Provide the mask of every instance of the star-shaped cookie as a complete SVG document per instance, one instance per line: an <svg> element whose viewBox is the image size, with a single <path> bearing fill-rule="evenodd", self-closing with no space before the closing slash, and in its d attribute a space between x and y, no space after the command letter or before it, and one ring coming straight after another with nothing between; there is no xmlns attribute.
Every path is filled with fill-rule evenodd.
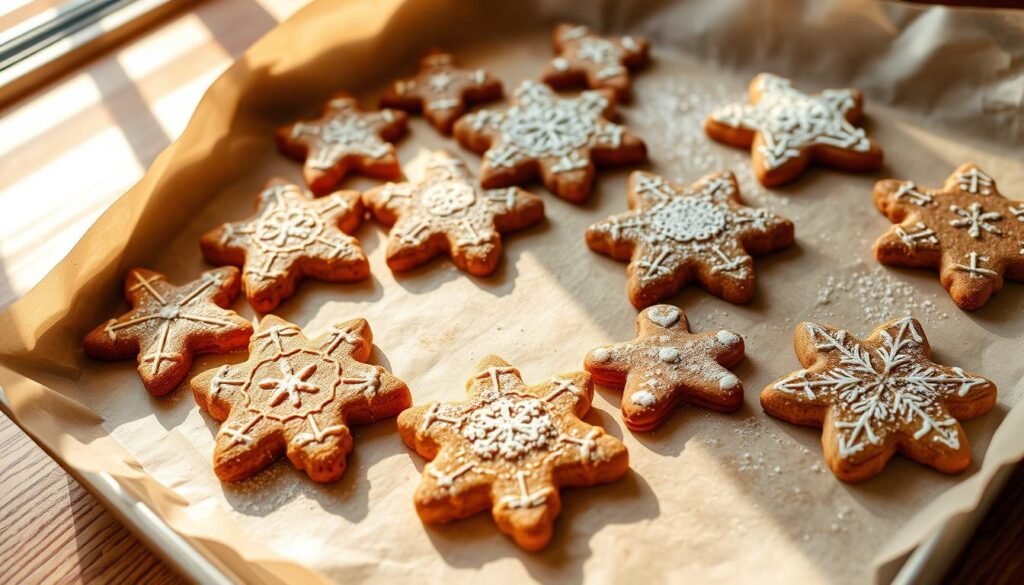
<svg viewBox="0 0 1024 585"><path fill-rule="evenodd" d="M846 331L813 323L802 323L796 328L795 349L803 369L769 385L761 393L761 404L768 414L795 424L823 427L822 442L826 462L839 479L850 482L865 480L879 473L895 452L947 473L960 473L970 465L971 454L966 435L958 421L977 417L989 411L996 402L996 387L991 381L956 367L943 366L930 361L931 350L920 323L912 317L891 320L877 328L868 339L860 340Z"/></svg>
<svg viewBox="0 0 1024 585"><path fill-rule="evenodd" d="M632 431L651 431L668 418L681 401L721 412L734 412L743 405L743 387L739 379L727 369L737 366L744 358L744 342L738 334L723 329L716 332L691 333L685 313L672 305L656 305L641 312L637 318L637 338L631 341L596 348L586 355L584 366L597 384L624 391L621 406L624 422Z"/></svg>
<svg viewBox="0 0 1024 585"><path fill-rule="evenodd" d="M629 212L617 215L588 228L585 239L591 249L621 261L628 261L628 296L635 307L645 308L677 292L694 280L711 293L733 303L747 303L754 294L754 276L752 255L763 255L791 245L794 240L793 222L764 210L746 207L740 203L738 185L732 172L711 173L689 187L675 185L654 174L637 171L630 176L628 192Z"/></svg>
<svg viewBox="0 0 1024 585"><path fill-rule="evenodd" d="M407 115L399 110L385 109L375 112L360 111L356 100L349 93L341 92L328 101L320 118L299 122L280 128L277 133L277 143L282 152L304 163L303 175L310 189L317 196L333 191L351 170L382 179L396 179L401 176L400 165L392 143L407 131Z"/></svg>
<svg viewBox="0 0 1024 585"><path fill-rule="evenodd" d="M462 117L455 124L454 133L461 145L484 155L479 178L485 188L507 187L529 181L538 175L549 190L571 202L581 202L590 194L596 165L629 164L646 161L646 145L622 126L607 121L614 111L614 100L609 90L585 91L572 98L560 98L548 87L538 82L524 81L515 91L512 107L504 111L482 110Z"/></svg>
<svg viewBox="0 0 1024 585"><path fill-rule="evenodd" d="M119 360L137 357L139 374L146 389L154 396L164 395L175 389L188 375L194 354L229 352L244 348L254 328L248 321L227 308L239 293L239 271L231 266L204 272L200 278L182 286L171 285L161 273L139 268L129 270L124 287L124 294L132 308L129 312L97 327L86 336L83 344L86 354L96 359Z"/></svg>
<svg viewBox="0 0 1024 585"><path fill-rule="evenodd" d="M211 263L243 266L243 287L250 302L257 311L265 313L273 310L284 299L294 294L297 281L306 276L334 282L350 282L365 279L369 274L368 261L358 241L347 234L355 230L362 220L364 210L359 192L353 191L339 191L325 197L313 199L296 186L279 179L273 179L257 198L257 214L246 221L224 224L202 236L200 243L203 254Z"/></svg>
<svg viewBox="0 0 1024 585"><path fill-rule="evenodd" d="M844 171L871 171L880 168L884 158L881 148L867 137L863 129L855 126L862 114L863 100L861 93L854 89L827 89L816 95L808 95L794 88L789 80L762 72L749 85L749 104L730 104L711 114L705 121L705 131L712 139L738 147L751 148L754 171L760 182L767 187L779 186L796 179L812 161Z"/></svg>
<svg viewBox="0 0 1024 585"><path fill-rule="evenodd" d="M959 308L971 310L981 308L994 293L1002 289L1005 278L1024 282L1024 202L1007 199L999 192L993 179L972 163L966 163L950 175L941 189L925 189L910 181L882 180L874 187L874 201L879 210L896 224L874 244L875 257L883 264L938 269L941 282Z"/></svg>
<svg viewBox="0 0 1024 585"><path fill-rule="evenodd" d="M580 419L589 410L594 390L588 373L560 374L542 383L526 386L518 370L494 355L481 360L474 375L467 383L468 401L446 403L432 403L408 409L399 416L398 425L404 443L432 462L427 464L413 500L423 522L444 523L490 509L498 527L527 551L546 547L552 536L553 522L561 510L560 487L587 486L612 481L626 474L629 456L622 442Z"/></svg>
<svg viewBox="0 0 1024 585"><path fill-rule="evenodd" d="M631 36L603 37L596 35L585 26L568 24L561 24L555 28L553 35L553 48L557 55L550 63L542 75L542 80L550 86L561 89L583 86L593 89L608 89L615 92L616 99L620 102L628 101L631 93L630 71L641 67L649 61L649 42L645 39Z"/></svg>
<svg viewBox="0 0 1024 585"><path fill-rule="evenodd" d="M387 262L393 271L404 271L416 267L443 253L447 253L459 269L475 275L487 275L495 270L501 258L501 233L522 229L541 221L545 215L541 198L515 187L484 190L470 173L463 162L444 151L436 151L425 161L423 175L415 182L389 183L364 193L364 203L381 223L392 226L387 246Z"/></svg>
<svg viewBox="0 0 1024 585"><path fill-rule="evenodd" d="M503 93L502 83L483 69L468 70L459 67L453 54L434 50L421 59L417 76L396 81L381 97L381 105L411 112L422 112L425 118L442 133L450 134L455 120L465 113L467 105L492 101L500 99Z"/></svg>
<svg viewBox="0 0 1024 585"><path fill-rule="evenodd" d="M372 345L372 334L365 319L355 319L335 325L313 340L308 340L298 327L273 315L263 317L249 344L249 357L246 362L212 369L195 377L191 383L196 402L216 420L223 423L217 435L213 461L215 473L222 481L237 481L258 473L284 454L315 482L333 482L342 476L353 444L349 426L367 424L395 416L411 404L410 391L404 383L379 366L367 364Z"/></svg>

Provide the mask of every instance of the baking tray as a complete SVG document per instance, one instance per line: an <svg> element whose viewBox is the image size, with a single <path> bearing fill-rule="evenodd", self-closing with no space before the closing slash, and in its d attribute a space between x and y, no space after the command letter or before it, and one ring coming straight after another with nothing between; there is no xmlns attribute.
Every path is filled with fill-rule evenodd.
<svg viewBox="0 0 1024 585"><path fill-rule="evenodd" d="M941 128L947 141L962 141L989 158L1001 159L1000 149L1014 147L1014 109L999 111L971 124L972 108L990 107L1005 95L1005 78L990 64L1007 55L1020 55L1022 22L1010 13L915 8L874 2L826 3L803 11L783 2L735 3L692 2L681 5L662 3L536 3L532 15L514 14L499 5L452 2L353 2L317 2L294 16L255 45L211 87L182 137L158 159L144 179L97 222L109 226L112 218L136 222L147 206L161 203L154 193L195 182L204 157L222 156L223 167L203 177L207 192L247 190L233 185L233 178L244 174L245 150L266 147L222 140L232 132L252 132L252 112L283 120L316 109L319 101L338 87L362 87L364 97L399 71L408 73L418 54L434 42L470 49L498 31L513 37L532 31L531 44L545 43L550 23L569 18L608 32L625 31L654 37L656 60L659 43L669 43L693 62L706 58L734 71L734 81L761 68L788 74L815 87L855 85L867 91L869 114L897 104L902 121ZM74 376L60 357L31 351L33 343L50 343L57 334L68 348L76 346L79 330L60 326L67 315L53 315L41 301L60 289L81 290L108 305L95 314L117 311L109 290L116 290L124 267L146 257L127 247L88 257L76 251L19 304L3 315L8 327L2 349L3 410L60 463L111 508L182 573L202 583L222 579L250 582L307 581L319 578L253 542L226 548L224 535L189 518L189 504L148 477L142 465L110 436L96 436L96 416L72 399L47 388L55 376ZM983 516L985 505L1005 474L1003 465L1019 458L1019 453L989 451L963 482L977 488L955 501L955 511L933 527L906 539L913 544L924 543L904 562L913 546L878 562L876 576L881 581L927 582L940 576L943 562L954 556L973 523ZM936 52L995 29L1005 32L1001 40L990 34L981 56L947 59L940 68L921 58L900 61L891 49L906 41ZM881 30L888 46L865 51L851 62L841 55L810 60L794 71L794 57L825 38L841 47L872 38ZM985 103L940 107L958 96L959 82L944 83L944 94L921 81L944 71L963 71L981 68L969 82ZM751 192L746 155L733 153L730 164L740 175L746 197L758 206L784 205L770 193ZM599 179L598 204L583 206L583 214L620 197L625 171L610 179ZM601 266L623 309L628 308L621 293L623 266L583 256ZM307 65L344 54L351 57L347 70L311 76ZM698 327L722 326L729 308L722 304L699 314ZM676 167L660 159L653 168L676 180L695 179L692 167ZM511 266L537 233L514 238L506 263ZM168 234L132 233L132 247L150 248ZM1009 286L990 313L1013 308L1014 285ZM163 216L169 225L181 220L198 198L185 198L183 209ZM906 276L932 292L938 287L932 274ZM693 291L673 300L688 308L705 300ZM894 79L877 73L900 64L914 71ZM431 141L416 146L446 146L471 161L477 160L451 143ZM300 43L333 26L337 39ZM605 418L615 411L611 395L596 403ZM1022 416L1017 408L1006 414L1000 432ZM643 118L643 110L627 110L627 125ZM744 19L752 19L767 39L757 39ZM854 321L842 323L863 333L873 325ZM744 84L734 83L720 91L735 97ZM767 268L759 261L759 271L785 270L777 260ZM777 360L791 359L787 337ZM987 152L977 146L982 139L1000 146ZM468 369L451 372L457 388ZM824 172L805 180L813 184L829 180ZM436 263L427 269L455 279ZM617 326L616 337L626 338L631 330ZM641 73L639 90L653 86ZM551 208L561 209L551 196L543 195ZM854 33L828 35L838 26ZM284 86L294 90L284 94L268 90ZM918 92L902 93L898 88L912 85ZM699 110L707 105L699 100L689 105ZM404 36L415 22L418 34ZM757 385L748 385L748 395L756 395ZM786 28L799 38L786 40ZM414 137L430 133L416 127ZM487 19L489 27L470 26ZM515 51L515 41L502 49ZM526 77L525 69L510 79ZM950 168L928 176L943 176ZM732 50L713 54L726 45ZM409 530L423 530L417 522Z"/></svg>

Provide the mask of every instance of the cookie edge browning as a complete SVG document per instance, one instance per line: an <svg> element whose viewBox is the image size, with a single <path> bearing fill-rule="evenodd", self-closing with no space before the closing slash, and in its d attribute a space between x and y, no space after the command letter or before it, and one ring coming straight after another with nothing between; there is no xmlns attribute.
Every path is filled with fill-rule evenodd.
<svg viewBox="0 0 1024 585"><path fill-rule="evenodd" d="M421 116L438 131L446 136L451 136L456 121L470 111L471 106L484 104L500 100L505 94L503 82L488 71L481 68L485 75L485 83L482 87L464 89L459 98L459 105L452 109L452 113L445 116L432 113L426 106L424 97L412 97L400 95L395 89L396 82L417 78L423 71L423 61L434 55L448 55L452 57L452 66L461 69L460 65L454 54L439 48L435 47L426 52L420 60L416 74L404 77L388 85L378 100L381 108L394 109Z"/></svg>
<svg viewBox="0 0 1024 585"><path fill-rule="evenodd" d="M504 212L491 214L493 227L496 237L485 244L490 246L488 253L483 256L463 252L466 248L458 247L447 232L435 232L416 246L416 253L409 252L409 248L397 249L391 232L403 215L388 207L387 201L382 199L386 189L393 188L394 182L370 188L362 193L363 206L374 220L387 228L386 262L392 273L403 273L413 271L430 263L439 256L446 256L461 271L477 277L486 277L492 275L505 259L504 235L526 230L544 221L546 217L543 198L518 186L507 187L515 190L515 205ZM443 148L433 152L434 155L447 156L464 164L462 160ZM470 173L466 180L472 186L479 185L478 178ZM403 182L410 185L421 185L421 180Z"/></svg>
<svg viewBox="0 0 1024 585"><path fill-rule="evenodd" d="M625 407L625 388L630 371L626 369L621 372L614 368L607 367L594 357L594 351L600 347L589 351L584 359L584 369L591 374L595 384L623 393L620 399L620 410L625 425L633 432L650 432L660 426L675 413L681 404L687 404L725 414L736 412L742 409L745 402L744 383L736 376L737 384L728 390L728 400L716 401L702 399L687 386L680 386L672 400L666 402L657 410L640 420L627 414ZM655 304L641 311L636 318L636 335L632 340L623 343L634 342L641 337L642 320L649 319L648 311L670 308L678 312L677 322L673 325L680 328L689 335L698 336L709 334L717 335L723 331L732 335L738 340L717 358L711 358L718 365L727 370L738 367L746 358L744 337L730 330L721 329L715 332L707 331L693 334L686 312L673 305L663 304Z"/></svg>
<svg viewBox="0 0 1024 585"><path fill-rule="evenodd" d="M586 71L574 71L560 72L548 65L541 75L541 81L557 90L570 90L575 88L592 89L607 89L613 91L616 102L620 104L627 104L631 102L633 97L633 83L632 74L650 64L650 40L646 37L632 36L633 41L638 45L637 53L624 56L620 64L627 69L624 83L620 85L607 84L599 86L591 86ZM555 54L555 58L559 58L564 46L562 36L565 30L579 26L570 23L562 22L555 26L551 34L552 48ZM612 38L594 34L599 38L612 41Z"/></svg>
<svg viewBox="0 0 1024 585"><path fill-rule="evenodd" d="M884 445L884 449L869 457L853 462L840 456L834 435L836 427L833 418L833 407L826 405L795 405L790 401L784 400L774 386L799 370L794 371L771 382L761 390L760 402L765 412L774 418L796 425L820 428L823 459L835 476L843 482L852 484L864 482L880 474L893 456L897 453L912 462L949 475L965 472L973 460L968 436L961 422L985 415L995 406L998 393L996 384L984 376L971 371L964 374L986 380L985 395L965 403L949 400L940 401L955 421L961 447L950 461L924 448L914 449L906 447L910 442L898 435ZM802 369L809 370L826 362L816 350L807 326L814 325L837 331L844 331L829 325L823 325L805 321L797 324L794 335L794 349ZM923 355L931 364L931 348L925 330L917 319L910 318L920 335ZM896 317L876 326L870 335L861 341L874 341L887 328L901 320Z"/></svg>
<svg viewBox="0 0 1024 585"><path fill-rule="evenodd" d="M587 147L586 167L561 173L550 172L545 161L553 157L530 157L516 163L508 169L491 167L485 155L501 138L492 131L472 129L468 114L455 121L452 135L461 146L483 157L478 176L481 186L486 189L520 186L538 179L550 193L571 203L580 204L586 201L592 194L597 177L598 168L611 168L643 163L648 160L647 146L643 139L635 135L626 126L619 124L622 129L621 144L616 148L607 148L599 145ZM611 89L586 89L581 94L568 99L577 99L585 92L600 94L606 101L606 105L599 115L600 119L608 123L616 124L617 115L615 95ZM506 111L516 104L511 102L502 112ZM555 99L567 99L555 92ZM548 88L554 93L555 88Z"/></svg>
<svg viewBox="0 0 1024 585"><path fill-rule="evenodd" d="M263 315L270 314L283 302L295 295L301 281L308 278L333 283L352 283L364 281L371 276L369 261L360 241L353 235L361 225L367 212L361 192L350 189L337 189L320 197L307 195L312 192L281 177L273 177L266 182L255 198L254 213L237 221L224 222L201 235L199 241L200 252L206 261L217 266L234 266L240 271L241 290L254 310ZM222 243L225 228L233 224L259 221L261 203L260 194L275 186L295 186L310 201L319 201L336 194L344 194L354 210L339 217L332 225L345 235L351 237L353 246L359 253L361 259L346 264L346 270L338 270L340 277L325 277L311 272L303 266L309 263L309 259L297 259L288 266L285 276L277 279L259 291L250 291L244 278L245 268L249 260L247 251L241 246L232 247Z"/></svg>
<svg viewBox="0 0 1024 585"><path fill-rule="evenodd" d="M903 185L912 182L890 178L877 181L874 186L872 196L877 210L892 223L888 231L879 236L872 245L872 254L880 264L897 267L930 269L938 274L939 282L953 301L961 310L970 311L980 310L992 297L1003 289L1007 280L1023 280L1014 276L1012 265L995 271L990 280L975 282L969 279L958 278L955 270L948 269L944 260L949 251L942 247L935 250L933 255L927 256L918 252L915 257L907 254L905 246L894 241L891 237L902 224L917 217L916 211L903 209L892 201L891 195ZM939 189L923 188L926 192L941 193L957 188L956 177L973 169L981 171L974 162L966 162L957 167ZM1002 198L1009 199L999 193Z"/></svg>
<svg viewBox="0 0 1024 585"><path fill-rule="evenodd" d="M591 410L594 391L592 377L587 371L555 374L556 376L585 381L584 392L587 398L574 409L574 417L589 427L600 429L602 437L612 441L603 448L615 447L613 451L599 470L588 466L589 472L580 473L580 466L575 466L573 474L557 467L551 470L554 489L539 512L545 516L544 520L527 523L537 529L524 529L508 515L500 515L492 492L491 481L472 487L459 510L452 512L450 506L437 507L432 505L431 498L424 497L424 492L430 489L423 479L425 471L420 474L420 480L413 496L414 507L422 522L429 524L445 524L470 517L489 510L498 529L526 551L535 552L548 546L554 535L554 524L561 511L561 491L565 488L596 486L621 479L629 470L628 449L621 440L608 433L603 426L586 422L583 418ZM420 432L420 419L431 406L441 402L433 401L420 405L414 405L399 414L397 421L400 437L406 446L429 463L435 461L442 451L442 446ZM479 371L489 366L512 366L498 355L490 354L480 360L473 371ZM472 387L474 378L470 377L465 384L467 392ZM539 386L527 384L528 389Z"/></svg>
<svg viewBox="0 0 1024 585"><path fill-rule="evenodd" d="M310 152L309 147L291 136L293 128L298 124L321 120L326 117L331 110L330 104L333 100L344 99L354 100L356 111L361 114L372 113L361 108L358 99L350 92L341 90L329 95L317 117L301 119L278 127L274 133L275 139L279 152L302 165L302 173L305 186L316 198L328 195L334 192L345 190L340 188L341 183L354 171L369 177L385 180L399 180L402 176L395 143L408 133L408 115L404 110L392 108L382 108L377 111L388 110L393 118L393 122L374 132L390 147L390 152L376 159L379 164L366 165L340 160L329 169L315 170L310 168L307 163Z"/></svg>
<svg viewBox="0 0 1024 585"><path fill-rule="evenodd" d="M286 457L295 469L306 474L312 482L324 484L333 483L341 479L348 468L348 456L355 447L350 427L372 424L395 417L401 412L409 408L412 401L411 391L406 383L381 365L369 362L373 349L373 333L368 321L364 318L355 318L338 323L333 327L342 328L348 325L357 325L362 343L355 345L350 360L374 368L379 372L387 375L387 381L381 376L382 389L385 384L390 385L392 402L383 412L364 418L343 412L339 418L345 431L338 439L338 445L328 466L310 465L308 460L296 456L288 447L283 427L279 425L272 427L267 435L259 437L264 444L257 449L237 454L231 457L223 457L215 442L220 429L214 437L214 451L211 457L213 471L221 482L234 483L251 478L266 470L281 459ZM213 400L208 391L211 382L224 366L216 366L200 372L190 380L192 393L198 407L218 423L226 423L233 409ZM272 314L261 317L258 330L264 329L266 325L294 325L288 321ZM254 340L250 340L248 355L245 364L251 359Z"/></svg>
<svg viewBox="0 0 1024 585"><path fill-rule="evenodd" d="M703 128L706 135L714 141L736 148L748 148L751 153L751 163L755 176L761 185L768 188L781 187L796 180L813 164L822 166L846 173L867 173L879 170L884 164L884 151L876 141L868 137L869 151L862 153L853 153L826 145L814 144L802 148L799 156L772 169L765 163L759 147L762 140L761 132L728 125L715 120L710 112L705 118ZM860 125L864 118L864 103L863 92L856 88L846 88L851 92L855 105L843 115L850 124ZM754 104L762 95L758 88L758 80L768 73L762 72L753 77L748 86L748 105Z"/></svg>
<svg viewBox="0 0 1024 585"><path fill-rule="evenodd" d="M223 271L227 276L227 286L218 292L211 300L215 305L230 312L237 318L236 325L241 329L220 342L195 348L190 346L188 342L191 336L186 336L183 342L182 361L178 368L180 372L170 369L168 374L159 377L159 382L139 372L140 381L151 396L159 398L170 394L189 378L196 356L210 354L229 354L244 349L254 331L251 323L229 308L241 293L241 272L236 266L222 266L203 271L203 275L215 271ZM116 321L116 317L107 320L90 330L82 339L83 350L88 358L110 362L135 359L139 370L142 366L138 359L141 348L137 342L107 343L106 327ZM126 270L122 287L123 295L131 310L135 309L129 298L128 283L131 273L162 276L170 286L185 286L171 284L162 273L139 267L133 267Z"/></svg>
<svg viewBox="0 0 1024 585"><path fill-rule="evenodd" d="M794 221L770 210L779 225L768 236L763 235L738 237L738 246L751 261L750 276L742 282L720 279L715 281L733 282L733 287L710 287L697 276L699 265L690 266L686 271L677 271L672 281L662 283L658 286L634 287L632 274L636 269L634 256L638 248L637 244L626 241L615 242L596 228L602 223L616 217L634 212L640 207L640 201L636 195L636 182L638 177L646 175L660 179L671 186L685 189L717 177L721 177L731 182L734 191L729 201L743 207L768 210L762 207L753 208L748 206L740 190L738 181L732 171L720 171L706 174L688 185L683 185L667 180L663 176L644 170L635 170L630 173L627 183L627 197L629 211L611 216L586 228L584 235L587 246L594 252L627 264L627 278L626 287L627 297L632 305L641 311L664 302L671 297L681 293L689 286L695 284L710 294L733 304L742 305L752 301L756 293L756 271L753 263L757 258L769 255L792 246L796 243Z"/></svg>

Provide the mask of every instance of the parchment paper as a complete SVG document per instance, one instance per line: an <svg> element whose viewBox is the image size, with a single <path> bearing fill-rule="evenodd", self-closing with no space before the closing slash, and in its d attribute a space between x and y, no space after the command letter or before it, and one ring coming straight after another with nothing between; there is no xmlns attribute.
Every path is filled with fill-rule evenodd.
<svg viewBox="0 0 1024 585"><path fill-rule="evenodd" d="M1022 390L1021 332L1024 288L1011 283L978 313L956 309L933 272L880 267L871 257L870 244L891 225L870 203L873 181L890 175L936 186L962 161L980 163L1011 197L1024 197L1024 168L1020 165L1024 88L1018 65L1024 57L1024 16L1006 13L928 9L873 2L704 1L675 5L655 2L527 3L355 0L312 4L257 43L210 88L181 138L160 156L143 180L114 205L46 279L0 317L4 409L67 466L110 472L133 495L235 573L252 582L314 582L319 574L343 583L400 581L679 581L856 582L891 579L907 552L950 517L971 510L994 472L1024 453ZM488 67L511 87L536 75L550 57L549 28L563 18L607 31L651 36L655 63L636 77L635 102L620 109L622 120L649 144L652 171L684 184L723 168L737 172L745 202L794 219L798 244L756 261L757 294L751 305L733 306L694 287L670 300L686 310L695 330L729 328L745 335L748 359L736 370L748 390L744 409L730 416L684 407L654 433L632 434L620 422L618 393L599 388L588 420L623 440L630 450L632 472L614 485L568 491L552 545L539 554L523 553L483 515L440 528L422 526L410 501L424 462L401 444L393 420L355 429L355 450L341 482L316 486L284 461L238 486L218 483L209 466L217 424L198 410L185 387L164 400L148 398L131 362L97 363L82 356L80 337L96 323L125 309L119 292L126 267L143 264L183 283L207 267L197 250L198 235L222 222L249 216L258 187L271 175L300 181L300 167L276 153L271 132L278 124L315 113L329 93L345 87L368 99L392 78L413 72L416 56L434 44L454 49L467 65ZM458 399L477 359L495 352L519 367L528 381L579 368L586 351L597 345L633 337L635 312L625 297L625 265L590 252L582 241L585 226L625 209L626 169L600 173L592 199L575 207L532 185L548 205L545 224L506 238L505 260L494 277L473 279L443 259L396 278L384 263L385 231L368 221L356 234L370 256L373 278L353 286L306 281L276 312L314 335L333 322L364 315L374 328L375 359L409 382L416 402ZM966 474L948 477L897 457L878 478L857 486L839 483L823 464L819 432L768 418L758 406L758 392L767 382L798 367L792 349L792 328L802 320L824 321L864 335L886 318L909 313L922 319L939 361L983 373L999 384L999 403L990 414L965 424L975 461ZM723 102L745 99L746 82L761 69L791 76L802 89L857 86L867 92L868 133L886 149L887 167L872 176L813 169L789 188L766 191L753 181L748 153L712 143L700 131L705 113ZM416 119L398 154L410 163L423 148L447 147L477 166L476 157ZM243 359L239 354L198 359L194 371ZM344 186L363 190L375 182L351 178ZM233 307L247 317L253 312L241 298Z"/></svg>

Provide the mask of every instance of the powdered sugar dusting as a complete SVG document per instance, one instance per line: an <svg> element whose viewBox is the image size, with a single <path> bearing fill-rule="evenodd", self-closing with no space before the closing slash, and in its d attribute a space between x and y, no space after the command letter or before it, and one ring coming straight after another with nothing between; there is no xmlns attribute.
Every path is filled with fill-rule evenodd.
<svg viewBox="0 0 1024 585"><path fill-rule="evenodd" d="M879 266L852 271L842 276L828 276L821 282L816 302L818 314L830 317L838 315L846 317L850 305L855 304L861 308L860 315L853 311L852 315L865 323L877 323L902 316L911 315L930 321L942 320L948 318L948 313L941 311L932 299L937 298L937 294L924 292L913 286L894 277L892 273ZM840 305L844 309L835 311L826 308L835 305Z"/></svg>
<svg viewBox="0 0 1024 585"><path fill-rule="evenodd" d="M637 107L637 111L629 113L631 124L649 145L649 151L660 167L667 170L663 175L676 178L700 176L707 173L709 169L729 169L735 173L743 192L745 200L755 203L757 207L777 207L788 203L788 198L764 189L754 177L747 152L718 145L708 139L703 130L703 122L707 114L725 103L745 99L745 84L739 82L734 89L725 84L695 79L673 77L669 79L639 79L638 86L645 99Z"/></svg>

